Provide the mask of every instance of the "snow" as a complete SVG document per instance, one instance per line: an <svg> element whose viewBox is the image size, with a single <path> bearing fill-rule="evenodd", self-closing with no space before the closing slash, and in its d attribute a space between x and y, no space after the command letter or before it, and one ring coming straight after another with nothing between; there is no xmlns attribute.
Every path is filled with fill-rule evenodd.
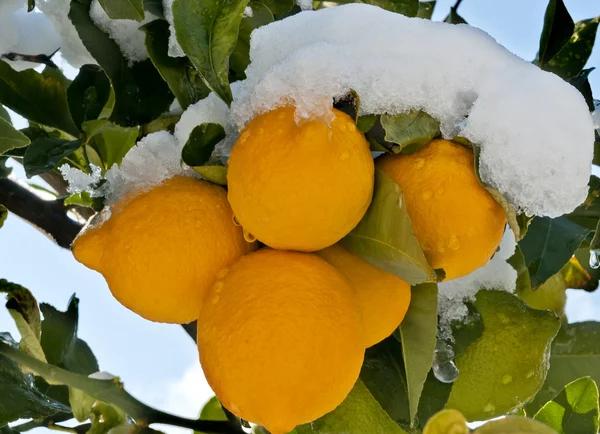
<svg viewBox="0 0 600 434"><path fill-rule="evenodd" d="M64 164L58 168L66 182L67 180L68 186L67 191L72 194L77 194L85 191L88 192L93 192L94 187L98 184L101 179L101 168L94 165L90 165L92 173L91 174L87 174L78 169L72 167L67 164Z"/></svg>
<svg viewBox="0 0 600 434"><path fill-rule="evenodd" d="M175 31L173 15L172 10L172 6L175 0L163 0L163 7L165 18L169 24L170 34L169 40L168 55L171 57L184 57L185 55L182 49L177 40Z"/></svg>
<svg viewBox="0 0 600 434"><path fill-rule="evenodd" d="M244 9L243 16L244 17L253 17L253 11L251 7L249 6L248 6Z"/></svg>
<svg viewBox="0 0 600 434"><path fill-rule="evenodd" d="M296 0L296 4L300 7L300 9L304 11L308 10L312 10L313 8L312 4L312 0Z"/></svg>
<svg viewBox="0 0 600 434"><path fill-rule="evenodd" d="M451 322L464 320L468 312L465 302L474 300L477 293L480 289L497 290L502 290L510 292L514 292L516 284L517 274L515 269L506 262L515 252L516 244L513 232L507 226L499 249L490 261L484 266L475 270L469 275L438 284L438 305L440 332L440 337L451 340Z"/></svg>
<svg viewBox="0 0 600 434"><path fill-rule="evenodd" d="M75 68L79 68L85 64L96 64L96 62L87 50L80 39L76 29L68 17L70 6L70 0L37 0L36 5L52 22L56 31L62 38L61 49L62 56L69 64Z"/></svg>
<svg viewBox="0 0 600 434"><path fill-rule="evenodd" d="M145 43L145 33L139 27L158 18L150 13L146 11L144 20L140 22L134 20L120 19L111 19L104 10L98 0L93 0L90 9L90 17L97 26L111 37L116 42L124 56L132 63L142 61L149 57Z"/></svg>
<svg viewBox="0 0 600 434"><path fill-rule="evenodd" d="M554 74L548 73L512 54L483 31L464 25L456 25L409 18L364 4L352 4L316 11L306 11L257 29L251 39L251 64L231 109L239 130L256 115L284 105L295 104L297 121L309 118L331 119L331 103L354 89L361 98L361 113L401 113L413 109L422 109L439 120L444 137L464 136L481 147L480 171L483 181L500 191L520 211L530 214L555 217L571 211L585 199L590 172L594 137L591 117L584 100L577 90ZM407 44L388 41L412 41Z"/></svg>
<svg viewBox="0 0 600 434"><path fill-rule="evenodd" d="M600 128L600 108L598 108L593 112L592 117L594 124L594 129L595 127L598 131Z"/></svg>

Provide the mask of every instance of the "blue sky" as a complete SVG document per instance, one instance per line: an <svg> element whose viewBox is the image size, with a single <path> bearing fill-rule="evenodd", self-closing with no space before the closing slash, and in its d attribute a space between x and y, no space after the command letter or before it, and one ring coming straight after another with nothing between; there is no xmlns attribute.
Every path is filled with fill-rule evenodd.
<svg viewBox="0 0 600 434"><path fill-rule="evenodd" d="M131 393L154 406L194 418L202 403L212 395L201 374L195 344L179 326L152 323L144 320L126 309L112 298L102 277L76 262L69 251L58 248L42 234L11 214L0 232L0 276L29 288L41 302L49 302L63 311L71 294L76 293L81 300L79 335L89 343L98 358L101 369L120 376ZM459 12L469 23L486 31L499 42L518 55L530 61L536 54L547 0L464 0ZM572 322L593 319L600 320L600 291L592 295L578 291L569 291L567 313ZM600 3L596 0L564 0L575 21L600 15ZM16 337L16 330L10 317L4 310L0 310L0 331L10 331ZM443 19L454 1L438 0L434 20ZM591 74L591 82L597 96L600 96L600 69ZM600 47L590 59L589 66L600 66ZM24 178L22 170L16 170L17 176Z"/></svg>

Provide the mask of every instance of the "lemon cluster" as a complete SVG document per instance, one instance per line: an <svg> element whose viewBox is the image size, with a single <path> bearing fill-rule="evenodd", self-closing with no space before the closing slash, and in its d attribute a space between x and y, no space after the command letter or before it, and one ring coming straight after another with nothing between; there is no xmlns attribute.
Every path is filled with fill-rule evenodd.
<svg viewBox="0 0 600 434"><path fill-rule="evenodd" d="M125 306L149 320L183 324L198 319L198 345L201 363L208 382L223 405L237 416L265 427L274 434L288 433L298 424L310 422L334 409L344 400L358 378L365 350L390 335L403 320L410 302L410 285L394 275L383 272L338 244L360 221L372 200L375 167L385 171L402 189L414 231L432 267L443 268L450 279L464 275L488 262L501 240L506 218L500 206L476 180L472 150L445 140L434 140L413 155L388 155L374 161L366 139L349 116L334 109L334 120L329 124L316 120L296 124L293 107L282 107L256 117L246 126L233 148L228 164L228 190L199 179L181 176L172 178L149 190L121 198L105 223L87 228L73 243L75 259L103 274L113 295Z"/></svg>

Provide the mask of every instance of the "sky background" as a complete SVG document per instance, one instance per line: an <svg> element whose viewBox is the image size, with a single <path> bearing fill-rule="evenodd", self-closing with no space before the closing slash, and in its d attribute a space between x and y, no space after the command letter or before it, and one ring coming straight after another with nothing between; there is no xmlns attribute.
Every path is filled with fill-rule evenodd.
<svg viewBox="0 0 600 434"><path fill-rule="evenodd" d="M213 395L202 374L195 344L179 326L153 323L145 320L120 305L111 295L101 275L76 262L69 251L57 247L45 236L15 216L10 215L0 231L0 277L22 285L31 290L40 302L47 302L64 311L69 298L75 292L80 299L79 336L88 342L98 358L101 370L117 375L124 381L126 389L136 397L157 408L193 418L197 416L202 404ZM536 56L547 0L464 0L458 12L472 25L481 28L514 53L528 61ZM567 314L571 322L589 320L600 320L600 291L590 294L580 291L568 290ZM565 0L566 5L575 21L600 15L600 2L596 0ZM17 339L18 334L11 318L4 309L0 309L0 331L8 331ZM442 21L455 1L438 0L433 19ZM600 99L600 69L591 74L590 79L595 95ZM588 66L600 67L600 47L594 51ZM23 172L17 165L13 174L25 180ZM15 119L19 127L24 126L21 120Z"/></svg>

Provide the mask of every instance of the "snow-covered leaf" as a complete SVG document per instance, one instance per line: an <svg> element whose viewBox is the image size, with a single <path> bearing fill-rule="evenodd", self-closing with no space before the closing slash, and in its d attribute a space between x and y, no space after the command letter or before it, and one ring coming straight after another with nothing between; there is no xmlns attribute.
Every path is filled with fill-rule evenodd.
<svg viewBox="0 0 600 434"><path fill-rule="evenodd" d="M600 19L600 16L594 18L581 21L575 23L573 34L560 51L549 60L543 69L553 72L565 79L572 77L580 73L585 66L592 52Z"/></svg>
<svg viewBox="0 0 600 434"><path fill-rule="evenodd" d="M598 434L599 401L599 397L597 385L590 377L584 377L567 384L559 394L550 401L535 415L534 419L546 424L560 434L578 433L583 434Z"/></svg>
<svg viewBox="0 0 600 434"><path fill-rule="evenodd" d="M79 129L82 123L89 120L94 120L98 118L109 99L111 92L110 82L101 68L96 65L83 65L80 69L78 74L67 90L67 96L69 108L73 119Z"/></svg>
<svg viewBox="0 0 600 434"><path fill-rule="evenodd" d="M187 57L178 57L176 58L168 56L169 27L168 23L163 20L155 20L141 27L146 33L146 46L151 60L177 99L180 106L184 110L190 105L206 97L210 91L192 65Z"/></svg>
<svg viewBox="0 0 600 434"><path fill-rule="evenodd" d="M436 345L437 327L438 297L437 285L433 283L424 283L411 288L411 301L406 315L399 328L402 344L402 351L406 376L410 417L411 423L416 418L420 398L427 375L431 368Z"/></svg>
<svg viewBox="0 0 600 434"><path fill-rule="evenodd" d="M190 166L203 166L209 159L216 145L225 138L225 131L222 125L211 123L204 123L195 127L192 132L182 151L182 158L183 162Z"/></svg>
<svg viewBox="0 0 600 434"><path fill-rule="evenodd" d="M123 158L132 147L136 145L136 140L139 134L139 127L122 127L104 119L98 119L85 122L82 127L86 135L86 146L92 147L100 159L102 168L107 169L111 168L115 164L120 164Z"/></svg>
<svg viewBox="0 0 600 434"><path fill-rule="evenodd" d="M375 185L372 203L361 221L350 234L342 240L343 245L349 250L373 265L397 276L413 285L429 280L436 280L436 274L427 262L423 252L414 234L400 187L383 172L376 170L375 175Z"/></svg>
<svg viewBox="0 0 600 434"><path fill-rule="evenodd" d="M557 55L569 40L573 34L575 25L569 13L564 4L563 0L550 0L547 7L544 18L544 24L540 38L539 50L536 58L535 63L543 69L550 62L555 55Z"/></svg>
<svg viewBox="0 0 600 434"><path fill-rule="evenodd" d="M435 8L436 2L436 0L432 0L434 1L420 1L419 4L419 10L417 14L418 17L421 18L427 19L431 19Z"/></svg>
<svg viewBox="0 0 600 434"><path fill-rule="evenodd" d="M145 15L143 0L99 0L102 7L108 16L112 19L125 19L138 21L138 22L143 20Z"/></svg>
<svg viewBox="0 0 600 434"><path fill-rule="evenodd" d="M248 4L249 0L175 0L172 8L177 38L180 45L204 79L209 88L227 104L231 103L233 99L228 79L229 67L229 58L237 42L240 24L244 11Z"/></svg>
<svg viewBox="0 0 600 434"><path fill-rule="evenodd" d="M83 142L82 140L68 140L57 138L39 138L30 144L25 153L23 160L23 165L28 178L47 172L57 167L61 160L71 154L81 146Z"/></svg>
<svg viewBox="0 0 600 434"><path fill-rule="evenodd" d="M165 82L149 59L128 66L128 61L123 55L117 43L95 25L90 16L91 0L72 0L69 17L73 23L84 45L105 72L111 82L115 96L115 101L110 120L120 125L127 126L132 126L150 122L166 111L173 100L173 96Z"/></svg>
<svg viewBox="0 0 600 434"><path fill-rule="evenodd" d="M242 18L239 28L239 33L236 45L230 56L230 68L241 78L245 78L245 71L250 62L249 52L250 46L250 36L253 30L259 27L270 23L274 21L274 17L272 12L266 5L259 1L252 0L248 3L248 7L252 9L252 14Z"/></svg>
<svg viewBox="0 0 600 434"><path fill-rule="evenodd" d="M549 370L544 383L532 402L525 406L528 415L536 414L545 403L554 397L569 383L584 376L588 376L598 384L600 380L600 322L589 321L579 323L567 324L562 328L553 343Z"/></svg>
<svg viewBox="0 0 600 434"><path fill-rule="evenodd" d="M33 69L29 69L18 72L5 62L0 59L0 103L24 117L37 123L62 130L74 136L78 136L78 130L72 119L68 108L65 82L56 74L49 70L39 73Z"/></svg>
<svg viewBox="0 0 600 434"><path fill-rule="evenodd" d="M380 116L380 121L384 137L377 137L376 131L378 130L376 127L372 128L367 135L369 142L375 140L384 148L394 153L411 153L415 152L434 138L441 134L439 122L423 111L418 110L414 110L410 112L397 115L390 115L384 114Z"/></svg>
<svg viewBox="0 0 600 434"><path fill-rule="evenodd" d="M19 131L14 128L11 124L4 119L5 118L0 117L0 155L4 154L7 151L17 148L21 148L26 146L30 144L29 138Z"/></svg>
<svg viewBox="0 0 600 434"><path fill-rule="evenodd" d="M537 421L523 417L515 416L507 416L506 418L488 422L479 428L475 430L473 434L556 434L555 431L546 425Z"/></svg>

